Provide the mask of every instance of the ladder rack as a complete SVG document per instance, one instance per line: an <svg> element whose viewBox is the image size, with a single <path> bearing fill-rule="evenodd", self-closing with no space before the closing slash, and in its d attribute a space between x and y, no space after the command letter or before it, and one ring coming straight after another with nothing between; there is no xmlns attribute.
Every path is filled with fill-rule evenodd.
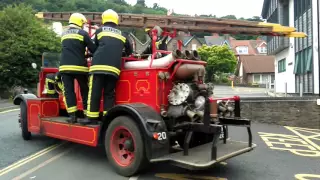
<svg viewBox="0 0 320 180"><path fill-rule="evenodd" d="M252 21L236 20L216 18L188 17L190 16L177 16L155 15L137 14L133 14L119 13L119 26L125 27L146 28L153 28L154 26L158 26L164 29L169 30L199 32L219 33L226 34L244 34L251 35L274 36L280 36L302 38L307 37L307 34L300 32L296 32L296 29L294 27L282 26L279 24L268 23ZM73 12L41 12L36 14L36 17L43 19L49 20L60 21L67 21L72 13ZM100 24L101 22L101 16L102 12L80 12L83 14L93 23Z"/></svg>

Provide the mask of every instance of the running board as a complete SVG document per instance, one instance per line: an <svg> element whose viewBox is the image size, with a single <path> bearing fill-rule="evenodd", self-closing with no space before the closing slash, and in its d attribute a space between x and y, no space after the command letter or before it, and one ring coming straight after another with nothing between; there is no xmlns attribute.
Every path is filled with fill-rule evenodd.
<svg viewBox="0 0 320 180"><path fill-rule="evenodd" d="M41 134L51 137L63 140L65 140L73 142L91 146L96 147L98 144L99 137L100 131L100 125L82 125L78 123L71 124L66 121L68 117L48 117L44 118L41 118Z"/></svg>
<svg viewBox="0 0 320 180"><path fill-rule="evenodd" d="M45 117L40 119L43 121L52 122L65 124L74 125L87 127L91 127L94 128L99 127L101 126L101 122L99 121L98 123L100 124L94 125L89 124L87 125L83 125L79 123L75 123L71 124L68 122L67 121L68 117L60 116L56 117Z"/></svg>
<svg viewBox="0 0 320 180"><path fill-rule="evenodd" d="M217 156L215 160L211 160L211 150L212 142L189 149L189 155L184 155L182 151L166 155L162 157L150 160L152 162L162 162L166 161L170 162L174 165L191 170L195 170L206 169L212 166L217 163L221 162L233 157L243 154L252 150L256 147L256 144L252 144L252 146L248 148L248 142L242 142L229 140L225 145L221 140L217 144Z"/></svg>

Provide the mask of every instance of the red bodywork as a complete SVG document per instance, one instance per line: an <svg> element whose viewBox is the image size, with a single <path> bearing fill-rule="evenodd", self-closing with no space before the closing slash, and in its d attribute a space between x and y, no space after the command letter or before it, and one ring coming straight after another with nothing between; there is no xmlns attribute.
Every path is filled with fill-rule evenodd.
<svg viewBox="0 0 320 180"><path fill-rule="evenodd" d="M168 106L168 101L167 96L173 85L175 70L177 68L172 68L174 64L181 65L185 63L192 64L207 64L203 61L198 61L179 59L165 67L161 68L151 68L154 58L157 52L169 54L171 52L155 50L156 32L155 30L153 31L154 37L151 41L154 45L152 60L151 59L149 68L128 70L122 67L120 77L116 89L116 104L131 103L136 103L138 102L143 103L151 107L160 113L161 105ZM39 75L38 96L40 98L27 100L28 114L28 128L30 132L43 134L52 137L92 146L96 146L98 142L99 132L99 126L84 126L69 124L62 122L53 121L49 118L58 117L60 109L65 109L62 95L60 94L59 99L46 98L46 94L42 94L44 87L46 74L50 73L54 73L59 70L56 68L43 68ZM78 102L78 109L82 111L82 100L77 82L75 82L75 90ZM160 82L158 75L159 71L164 72L169 72L171 76L169 80ZM143 59L139 59L131 57L123 58L123 63L127 61L138 61ZM165 32L166 35L175 36L175 32L170 34ZM101 104L103 103L101 99ZM102 111L102 106L100 106Z"/></svg>

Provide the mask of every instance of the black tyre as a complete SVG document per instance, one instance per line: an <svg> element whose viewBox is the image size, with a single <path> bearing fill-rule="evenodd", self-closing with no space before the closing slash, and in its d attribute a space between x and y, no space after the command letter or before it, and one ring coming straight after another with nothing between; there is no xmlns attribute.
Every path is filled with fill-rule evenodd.
<svg viewBox="0 0 320 180"><path fill-rule="evenodd" d="M27 111L27 107L26 103L22 101L20 104L20 118L21 128L22 136L24 140L30 140L31 138L31 134L28 130L28 126Z"/></svg>
<svg viewBox="0 0 320 180"><path fill-rule="evenodd" d="M123 176L128 177L133 175L139 172L145 168L148 164L145 153L144 144L141 134L142 134L137 125L132 118L125 116L119 116L114 119L109 125L105 134L105 147L107 156L110 163L117 173Z"/></svg>

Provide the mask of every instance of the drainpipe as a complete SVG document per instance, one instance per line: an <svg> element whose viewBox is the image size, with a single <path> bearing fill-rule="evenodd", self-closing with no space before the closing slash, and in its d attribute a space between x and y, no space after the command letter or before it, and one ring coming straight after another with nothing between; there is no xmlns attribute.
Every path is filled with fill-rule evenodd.
<svg viewBox="0 0 320 180"><path fill-rule="evenodd" d="M317 9L316 7L317 11L317 15L318 23L317 21L318 31L318 61L320 61L320 14L319 16L320 12L319 14L320 8L320 0L317 0ZM320 62L318 62L318 66L319 70L318 68L319 78L319 98L320 96Z"/></svg>

